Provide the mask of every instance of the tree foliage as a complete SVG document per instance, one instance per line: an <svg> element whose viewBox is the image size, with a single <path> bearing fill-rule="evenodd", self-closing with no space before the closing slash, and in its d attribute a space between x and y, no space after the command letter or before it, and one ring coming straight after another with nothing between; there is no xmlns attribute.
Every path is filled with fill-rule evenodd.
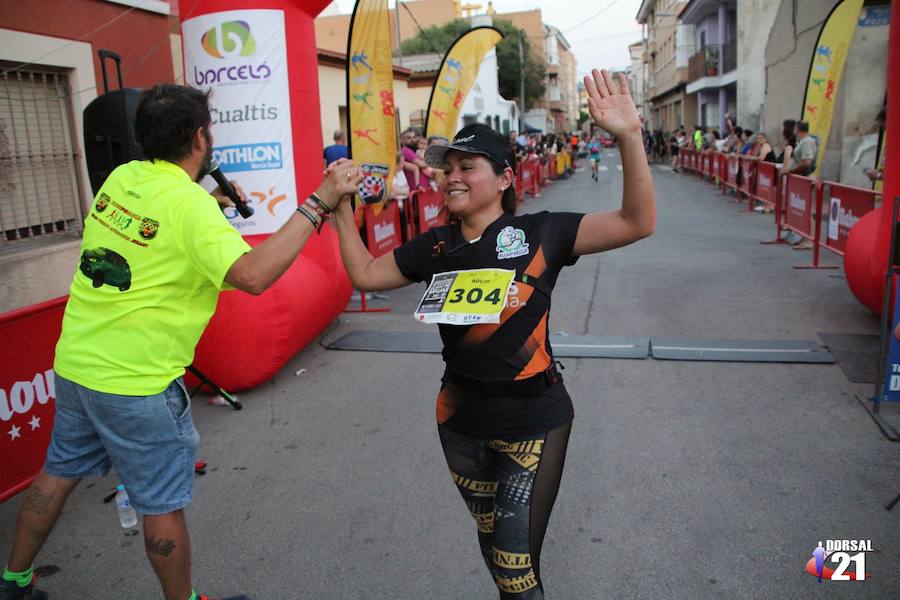
<svg viewBox="0 0 900 600"><path fill-rule="evenodd" d="M525 106L527 110L544 97L546 66L524 32L508 21L496 20L493 26L503 33L504 37L496 47L497 54L499 93L506 99L518 99L520 92L520 64L518 47L520 34L522 36L523 46L525 85ZM432 26L421 31L414 37L403 41L401 46L403 55L431 53L446 54L455 40L462 34L472 28L470 22L465 19L457 19L440 26Z"/></svg>

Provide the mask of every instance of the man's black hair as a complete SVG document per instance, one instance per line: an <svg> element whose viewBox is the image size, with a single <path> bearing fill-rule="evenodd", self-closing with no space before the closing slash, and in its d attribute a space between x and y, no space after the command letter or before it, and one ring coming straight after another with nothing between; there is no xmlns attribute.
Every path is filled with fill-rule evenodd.
<svg viewBox="0 0 900 600"><path fill-rule="evenodd" d="M199 128L210 128L211 118L208 99L209 93L188 87L174 84L160 84L142 92L137 109L134 127L136 140L141 146L145 159L160 159L172 162L180 161L191 153L194 135Z"/></svg>

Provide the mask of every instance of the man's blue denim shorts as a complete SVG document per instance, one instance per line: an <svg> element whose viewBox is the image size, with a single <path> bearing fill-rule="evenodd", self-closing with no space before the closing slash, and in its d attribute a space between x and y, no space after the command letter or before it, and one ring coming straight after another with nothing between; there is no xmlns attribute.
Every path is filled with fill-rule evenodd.
<svg viewBox="0 0 900 600"><path fill-rule="evenodd" d="M199 437L192 421L190 399L180 378L174 381L161 393L149 396L127 396L104 393L89 389L57 375L55 379L56 400L55 420L44 469L49 475L72 479L106 475L113 465L121 482L125 486L132 505L138 512L149 515L167 514L183 508L191 502L195 460Z"/></svg>

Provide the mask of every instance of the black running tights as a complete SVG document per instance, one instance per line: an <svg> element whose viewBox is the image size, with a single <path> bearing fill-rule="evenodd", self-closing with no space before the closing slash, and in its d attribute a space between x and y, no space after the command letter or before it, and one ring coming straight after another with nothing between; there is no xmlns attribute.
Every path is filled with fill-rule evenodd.
<svg viewBox="0 0 900 600"><path fill-rule="evenodd" d="M482 439L470 437L439 425L441 443L453 479L476 523L481 552L503 600L543 600L544 596L539 567L539 558L551 511L557 495L564 464L571 422L543 434L536 435L524 440Z"/></svg>

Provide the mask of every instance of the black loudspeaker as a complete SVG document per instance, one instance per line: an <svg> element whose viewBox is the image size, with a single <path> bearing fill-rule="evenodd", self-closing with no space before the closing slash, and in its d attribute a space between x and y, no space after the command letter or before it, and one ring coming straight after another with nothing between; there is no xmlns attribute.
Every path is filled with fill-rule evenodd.
<svg viewBox="0 0 900 600"><path fill-rule="evenodd" d="M120 55L102 48L98 53L100 59L103 81L104 93L88 104L83 113L84 147L92 192L96 194L110 173L118 166L126 162L143 158L140 146L135 142L134 129L134 122L141 89L123 87ZM119 88L110 92L107 79L106 58L112 59L116 65Z"/></svg>

